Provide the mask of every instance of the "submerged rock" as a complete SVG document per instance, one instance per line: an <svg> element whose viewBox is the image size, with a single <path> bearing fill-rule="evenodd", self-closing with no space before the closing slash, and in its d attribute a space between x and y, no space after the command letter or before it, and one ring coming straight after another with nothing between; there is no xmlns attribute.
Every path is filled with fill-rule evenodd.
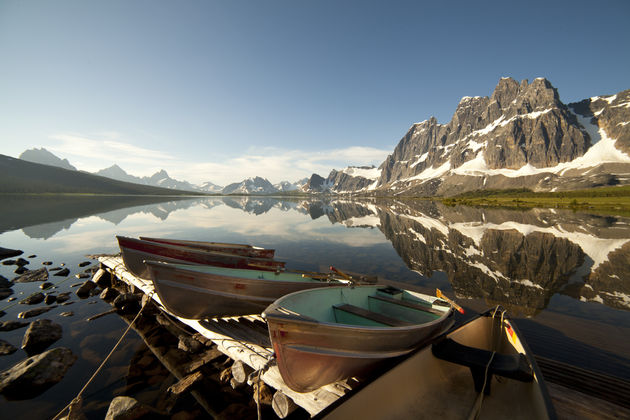
<svg viewBox="0 0 630 420"><path fill-rule="evenodd" d="M12 321L8 321L0 323L0 331L10 331L28 326L29 324L28 322Z"/></svg>
<svg viewBox="0 0 630 420"><path fill-rule="evenodd" d="M69 275L70 274L70 270L67 268L65 268L58 271L53 275L56 276L63 276L65 277Z"/></svg>
<svg viewBox="0 0 630 420"><path fill-rule="evenodd" d="M23 254L23 251L19 250L12 249L0 247L0 260L7 258L15 257L20 255Z"/></svg>
<svg viewBox="0 0 630 420"><path fill-rule="evenodd" d="M18 268L14 270L14 273L20 275L24 273L29 271L28 269L23 266L18 266Z"/></svg>
<svg viewBox="0 0 630 420"><path fill-rule="evenodd" d="M22 343L22 349L24 349L29 356L41 352L62 337L62 326L48 319L43 319L32 322L25 334Z"/></svg>
<svg viewBox="0 0 630 420"><path fill-rule="evenodd" d="M51 265L53 264L52 261L46 261L42 262L42 265Z"/></svg>
<svg viewBox="0 0 630 420"><path fill-rule="evenodd" d="M70 299L70 292L64 292L57 295L56 300L58 303L62 303L65 302Z"/></svg>
<svg viewBox="0 0 630 420"><path fill-rule="evenodd" d="M48 280L49 276L48 270L44 267L42 268L28 271L28 272L20 276L13 279L13 283L24 283L40 281L44 282L44 281Z"/></svg>
<svg viewBox="0 0 630 420"><path fill-rule="evenodd" d="M50 305L56 302L57 300L57 296L50 294L48 296L47 294L44 300L45 304Z"/></svg>
<svg viewBox="0 0 630 420"><path fill-rule="evenodd" d="M31 263L27 260L23 258L18 258L14 263L20 267L22 267Z"/></svg>
<svg viewBox="0 0 630 420"><path fill-rule="evenodd" d="M39 308L37 308L22 312L18 314L18 318L23 318L23 319L32 317L40 315L54 308L56 308L56 305L54 306Z"/></svg>
<svg viewBox="0 0 630 420"><path fill-rule="evenodd" d="M13 284L13 283L3 276L0 275L0 287L3 288L10 288Z"/></svg>
<svg viewBox="0 0 630 420"><path fill-rule="evenodd" d="M13 400L33 398L61 380L67 371L77 359L70 349L61 347L52 349L38 355L30 357L18 363L10 369L0 373L0 393L4 394L7 399Z"/></svg>
<svg viewBox="0 0 630 420"><path fill-rule="evenodd" d="M0 300L3 299L4 299L10 296L14 293L12 289L10 288L0 288Z"/></svg>
<svg viewBox="0 0 630 420"><path fill-rule="evenodd" d="M69 317L74 315L75 314L71 311L66 311L68 312L62 312L58 315L65 317Z"/></svg>
<svg viewBox="0 0 630 420"><path fill-rule="evenodd" d="M16 347L9 343L5 341L0 339L0 356L4 355L8 355L12 354L18 350Z"/></svg>
<svg viewBox="0 0 630 420"><path fill-rule="evenodd" d="M10 259L2 261L2 264L5 265L13 265L17 262L15 261L17 260Z"/></svg>
<svg viewBox="0 0 630 420"><path fill-rule="evenodd" d="M45 297L43 293L39 292L39 293L34 294L20 301L20 304L26 304L31 305L38 304L44 301Z"/></svg>
<svg viewBox="0 0 630 420"><path fill-rule="evenodd" d="M141 403L133 398L125 396L119 396L114 398L110 404L109 408L105 417L106 420L124 420L147 419L156 419L169 418L166 414L158 411L153 408Z"/></svg>

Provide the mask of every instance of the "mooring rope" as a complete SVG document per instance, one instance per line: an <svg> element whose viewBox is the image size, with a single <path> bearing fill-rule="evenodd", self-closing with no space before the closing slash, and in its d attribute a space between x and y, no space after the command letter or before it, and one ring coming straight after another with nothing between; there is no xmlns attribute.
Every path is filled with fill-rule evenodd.
<svg viewBox="0 0 630 420"><path fill-rule="evenodd" d="M61 410L58 414L54 416L52 420L56 420L58 418L68 409L73 405L81 403L81 398L83 393L105 365L110 358L121 343L126 335L130 330L142 313L144 309L151 300L151 299L147 299L143 305L115 345L83 387L79 392L76 397ZM154 291L149 294L149 298L153 295Z"/></svg>

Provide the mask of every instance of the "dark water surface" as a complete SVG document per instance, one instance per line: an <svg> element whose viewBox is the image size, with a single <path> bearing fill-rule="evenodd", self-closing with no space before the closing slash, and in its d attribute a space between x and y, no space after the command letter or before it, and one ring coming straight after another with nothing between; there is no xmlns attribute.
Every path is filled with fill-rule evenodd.
<svg viewBox="0 0 630 420"><path fill-rule="evenodd" d="M50 277L61 291L74 291L71 285L80 281L72 276L84 270L77 265L89 254L118 252L115 235L176 237L186 239L246 243L276 249L276 258L287 262L287 268L326 271L330 264L345 270L377 275L383 279L406 283L425 293L434 293L437 286L472 313L499 304L509 310L535 354L630 380L630 219L550 210L509 211L446 206L428 201L362 200L319 201L237 197L197 198L158 202L164 198L129 197L91 198L27 198L11 196L0 201L0 247L23 249L32 269L41 267L44 261L53 261L52 268L63 263L71 270L70 277ZM80 300L73 294L73 304L59 307L37 318L49 318L63 326L63 338L52 347L68 346L79 358L62 381L32 400L8 401L2 397L3 415L25 418L50 418L75 396L126 328L126 323L114 314L89 323L84 319L111 308L97 297ZM125 391L134 370L133 363L146 352L146 346L138 336L130 333L105 370L87 390L85 408L89 418L102 418L112 397ZM15 320L18 313L32 307L8 303L5 298L0 304L6 313L0 321ZM14 284L15 296L20 299L37 290L40 283ZM20 348L24 329L0 333L0 338ZM27 357L21 349L12 355L0 357L0 371ZM136 396L148 401L160 392L159 385L144 387ZM0 275L12 280L16 266L0 265ZM58 314L73 310L74 316L66 318Z"/></svg>

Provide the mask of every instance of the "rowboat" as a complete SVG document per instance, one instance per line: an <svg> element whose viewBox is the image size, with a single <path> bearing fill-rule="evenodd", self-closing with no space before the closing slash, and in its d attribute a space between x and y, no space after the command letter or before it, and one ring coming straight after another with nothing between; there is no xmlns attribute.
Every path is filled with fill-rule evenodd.
<svg viewBox="0 0 630 420"><path fill-rule="evenodd" d="M165 238L159 238L145 237L141 236L140 239L147 241L193 248L217 252L221 252L257 258L274 258L275 249L268 249L245 244L240 244L213 242L196 241Z"/></svg>
<svg viewBox="0 0 630 420"><path fill-rule="evenodd" d="M517 329L500 308L480 315L436 340L433 344L421 348L397 365L361 388L327 408L319 417L329 420L350 418L373 419L405 418L430 419L555 419L556 415L543 379L530 350Z"/></svg>
<svg viewBox="0 0 630 420"><path fill-rule="evenodd" d="M149 276L161 301L168 311L180 317L191 319L201 319L219 316L229 316L255 314L260 314L266 307L277 299L287 294L303 290L344 284L338 281L311 277L299 273L279 272L194 265L177 264L147 261Z"/></svg>
<svg viewBox="0 0 630 420"><path fill-rule="evenodd" d="M435 297L386 286L374 285L370 286L332 287L307 290L290 294L279 299L269 306L261 315L267 320L270 338L276 355L278 367L284 381L292 389L298 392L308 392L330 383L350 377L364 374L385 362L408 353L450 327L453 322L453 312L448 303Z"/></svg>
<svg viewBox="0 0 630 420"><path fill-rule="evenodd" d="M149 279L149 273L144 261L160 261L178 263L196 264L235 268L251 268L269 271L282 270L286 263L264 258L257 258L221 252L210 251L188 247L148 241L132 238L117 236L124 264L129 271L136 276L145 279Z"/></svg>

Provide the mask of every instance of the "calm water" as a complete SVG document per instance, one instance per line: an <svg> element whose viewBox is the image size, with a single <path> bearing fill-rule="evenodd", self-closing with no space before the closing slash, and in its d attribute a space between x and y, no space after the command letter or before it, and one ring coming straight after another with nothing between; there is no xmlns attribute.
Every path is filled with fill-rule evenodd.
<svg viewBox="0 0 630 420"><path fill-rule="evenodd" d="M39 268L45 260L71 268L71 276L83 270L77 266L89 254L118 252L115 236L165 236L189 239L247 243L276 249L276 258L287 262L287 268L324 271L331 265L351 271L376 274L382 279L405 283L425 293L434 293L437 286L472 313L499 304L510 310L534 353L630 380L630 219L548 210L513 211L450 207L427 201L368 200L364 201L335 200L324 202L265 198L225 197L156 202L154 198L29 198L7 197L0 204L0 247L22 249L24 258L31 255L29 268ZM50 417L73 398L127 326L114 314L87 324L85 318L111 308L97 297L81 300L73 296L73 305L61 306L41 316L62 324L64 337L53 346L68 346L79 358L62 382L30 401L1 401L6 411L18 417ZM86 410L89 417L102 419L110 399L123 392L130 379L130 361L146 350L144 343L133 333L87 392ZM19 348L25 329L0 333L0 338ZM0 371L27 357L21 349L12 355L0 357ZM39 283L14 285L13 289L18 299L37 290ZM74 290L75 278L51 277L61 291ZM10 306L0 321L13 320L27 305ZM12 280L15 267L0 265L0 274ZM148 387L135 396L148 399L160 389ZM73 317L59 317L60 312L73 310ZM11 304L1 300L0 310Z"/></svg>

